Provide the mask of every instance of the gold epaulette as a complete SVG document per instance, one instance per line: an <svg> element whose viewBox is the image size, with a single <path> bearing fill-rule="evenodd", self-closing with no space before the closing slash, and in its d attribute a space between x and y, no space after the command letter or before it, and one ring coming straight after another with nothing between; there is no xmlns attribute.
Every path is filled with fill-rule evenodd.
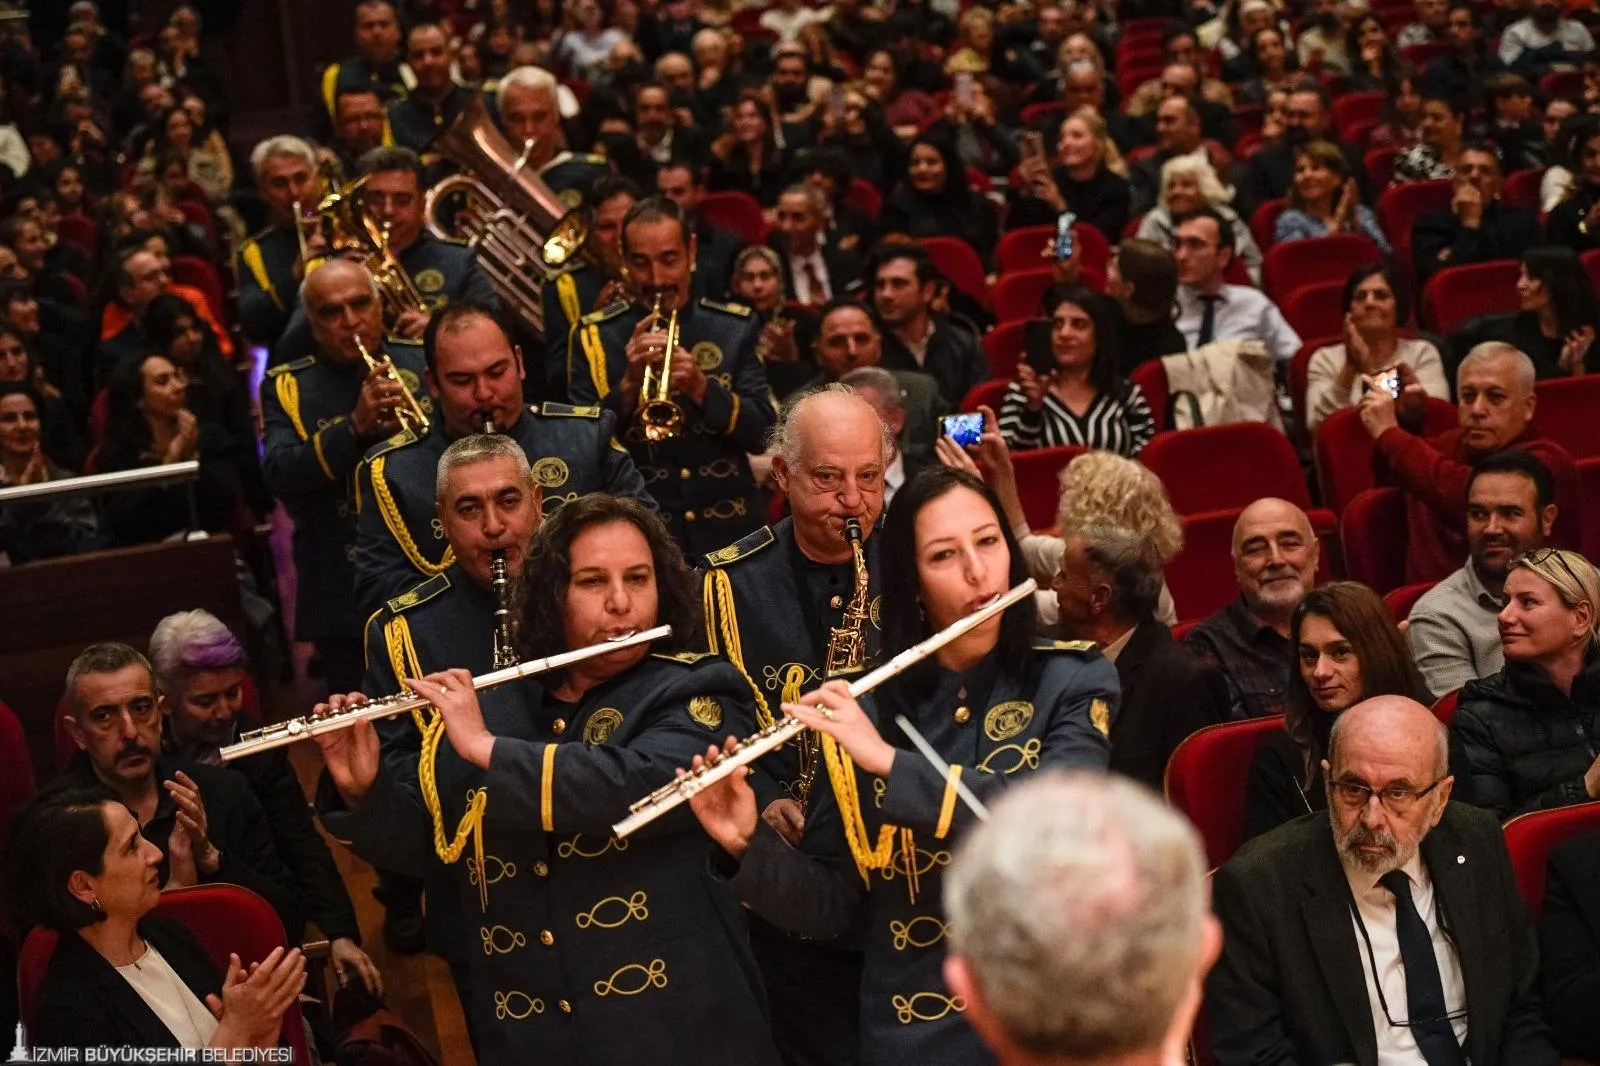
<svg viewBox="0 0 1600 1066"><path fill-rule="evenodd" d="M573 159L595 166L608 166L608 160L606 156L594 153L586 153L579 155L575 155Z"/></svg>
<svg viewBox="0 0 1600 1066"><path fill-rule="evenodd" d="M740 559L750 556L774 543L775 538L770 527L765 526L733 543L709 553L705 557L708 565L714 568L720 568Z"/></svg>
<svg viewBox="0 0 1600 1066"><path fill-rule="evenodd" d="M650 653L653 658L671 661L686 665L692 665L711 657L711 653L703 652L684 651L675 653L657 652Z"/></svg>
<svg viewBox="0 0 1600 1066"><path fill-rule="evenodd" d="M398 614L427 601L450 588L450 581L444 573L440 573L414 586L405 592L387 601L387 606L391 612Z"/></svg>
<svg viewBox="0 0 1600 1066"><path fill-rule="evenodd" d="M307 369L317 362L316 356L312 355L291 362L277 365L268 369L266 374L270 377L296 372Z"/></svg>
<svg viewBox="0 0 1600 1066"><path fill-rule="evenodd" d="M386 454L397 449L417 442L420 438L410 429L402 429L397 433L370 449L366 456L367 460Z"/></svg>
<svg viewBox="0 0 1600 1066"><path fill-rule="evenodd" d="M470 247L470 241L449 236L441 236L429 234L434 240L440 243L465 247Z"/></svg>
<svg viewBox="0 0 1600 1066"><path fill-rule="evenodd" d="M751 308L740 303L716 301L706 298L701 298L700 302L702 307L724 312L741 317L750 317L753 313Z"/></svg>
<svg viewBox="0 0 1600 1066"><path fill-rule="evenodd" d="M618 299L605 307L585 315L581 318L581 324L587 325L601 323L626 311L630 305L627 301Z"/></svg>
<svg viewBox="0 0 1600 1066"><path fill-rule="evenodd" d="M546 402L530 409L535 413L548 417L582 418L597 419L601 416L603 409L597 405L574 405L562 403Z"/></svg>
<svg viewBox="0 0 1600 1066"><path fill-rule="evenodd" d="M1080 654L1097 650L1099 645L1092 641L1068 641L1039 638L1034 641L1033 650L1038 651L1071 652Z"/></svg>

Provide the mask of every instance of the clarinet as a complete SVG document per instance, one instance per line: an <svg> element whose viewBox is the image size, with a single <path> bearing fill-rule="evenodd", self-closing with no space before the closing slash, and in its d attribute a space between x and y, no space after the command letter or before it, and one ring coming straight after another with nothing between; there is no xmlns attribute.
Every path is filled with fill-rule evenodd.
<svg viewBox="0 0 1600 1066"><path fill-rule="evenodd" d="M510 605L511 592L505 549L493 551L491 566L491 581L496 602L495 615L496 622L493 645L493 664L496 670L517 665L519 658L515 645Z"/></svg>

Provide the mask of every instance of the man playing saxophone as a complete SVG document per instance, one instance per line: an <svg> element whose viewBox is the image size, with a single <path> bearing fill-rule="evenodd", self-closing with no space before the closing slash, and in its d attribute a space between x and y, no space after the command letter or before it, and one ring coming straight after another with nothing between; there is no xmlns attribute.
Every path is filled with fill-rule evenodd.
<svg viewBox="0 0 1600 1066"><path fill-rule="evenodd" d="M432 403L420 392L424 360L419 346L383 339L380 299L371 275L359 264L333 259L316 268L302 286L302 299L317 353L272 367L260 390L264 429L263 471L269 491L283 503L294 521L293 553L298 575L295 639L314 643L333 692L353 688L362 675L361 620L355 605L356 504L352 493L355 469L365 451L400 428L396 413L406 388L429 409ZM361 345L379 362L369 370L361 356Z"/></svg>
<svg viewBox="0 0 1600 1066"><path fill-rule="evenodd" d="M636 304L616 304L584 317L572 334L567 360L569 398L575 404L601 404L616 411L623 438L676 539L694 556L714 550L761 526L762 499L751 474L747 454L761 452L774 415L763 371L754 351L760 329L747 307L702 299L690 302L694 243L675 204L652 196L634 206L623 222L622 245ZM648 440L640 415L664 401L679 407L682 424L664 440ZM664 374L667 384L662 395L643 395L647 372ZM675 314L680 332L677 348L667 351L668 326Z"/></svg>
<svg viewBox="0 0 1600 1066"><path fill-rule="evenodd" d="M406 684L437 706L447 733L428 774L420 761L385 757L370 722L317 736L328 770L319 786L318 807L327 830L375 864L420 875L436 864L436 833L424 794L430 781L447 837L468 817L461 860L448 868L458 890L457 920L471 929L469 986L463 997L483 1063L590 1063L623 1066L704 1063L776 1066L777 1058L746 943L743 917L729 895L707 873L711 845L691 819L662 823L655 832L617 841L610 829L638 795L663 785L706 744L754 729L750 688L734 668L720 658L639 647L585 660L558 674L505 686L509 700L480 700L465 669L416 677L428 664L408 663ZM691 640L701 624L694 580L659 518L633 500L594 494L565 505L542 524L522 569L521 639L526 657L586 646L665 623ZM317 709L322 714L362 698L339 696ZM472 844L474 817L480 817L481 848Z"/></svg>
<svg viewBox="0 0 1600 1066"><path fill-rule="evenodd" d="M773 473L788 497L791 516L707 555L703 578L709 648L727 655L746 672L766 709L781 717L778 707L827 680L830 652L852 632L863 641L863 660L871 662L879 648L877 577L882 538L875 533L883 510L883 477L889 440L873 408L849 387L835 384L801 396L786 407L772 437ZM862 971L859 952L794 937L752 913L751 940L767 986L777 1042L791 1066L855 1063L858 1057L856 988ZM766 822L792 843L798 843L805 823L806 782L820 788L815 745L790 745L762 759L763 777L777 780L778 790L758 789ZM866 574L859 573L845 528L851 519L860 525Z"/></svg>

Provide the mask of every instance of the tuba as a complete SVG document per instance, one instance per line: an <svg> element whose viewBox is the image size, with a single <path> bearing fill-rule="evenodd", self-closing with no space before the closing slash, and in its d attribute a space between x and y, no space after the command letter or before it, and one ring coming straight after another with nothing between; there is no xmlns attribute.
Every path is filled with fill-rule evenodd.
<svg viewBox="0 0 1600 1066"><path fill-rule="evenodd" d="M454 121L430 143L429 149L463 170L432 185L424 197L426 226L435 237L466 240L477 251L479 263L500 297L542 334L543 330L542 288L569 264L580 261L599 265L598 257L588 248L589 222L579 210L569 210L534 171L526 168L527 148L519 155L493 123L479 94L475 94ZM455 221L438 217L449 199L459 193L465 195L466 209Z"/></svg>

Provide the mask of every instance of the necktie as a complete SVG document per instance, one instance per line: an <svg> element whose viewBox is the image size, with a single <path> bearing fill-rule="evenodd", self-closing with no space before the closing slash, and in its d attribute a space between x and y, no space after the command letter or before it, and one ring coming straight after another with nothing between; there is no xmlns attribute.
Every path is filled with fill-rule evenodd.
<svg viewBox="0 0 1600 1066"><path fill-rule="evenodd" d="M1221 298L1220 294L1213 294L1199 296L1204 306L1203 316L1197 340L1196 347L1203 346L1212 342L1215 338L1215 324L1216 310Z"/></svg>
<svg viewBox="0 0 1600 1066"><path fill-rule="evenodd" d="M1466 1066L1466 1058L1446 1017L1447 1007L1440 974L1430 934L1413 901L1409 879L1403 870L1393 870L1378 881L1395 896L1396 931L1407 987L1407 1019L1420 1051L1429 1066Z"/></svg>
<svg viewBox="0 0 1600 1066"><path fill-rule="evenodd" d="M807 258L803 264L803 272L807 287L806 302L816 306L827 302L828 295L824 290L824 286L814 258Z"/></svg>

